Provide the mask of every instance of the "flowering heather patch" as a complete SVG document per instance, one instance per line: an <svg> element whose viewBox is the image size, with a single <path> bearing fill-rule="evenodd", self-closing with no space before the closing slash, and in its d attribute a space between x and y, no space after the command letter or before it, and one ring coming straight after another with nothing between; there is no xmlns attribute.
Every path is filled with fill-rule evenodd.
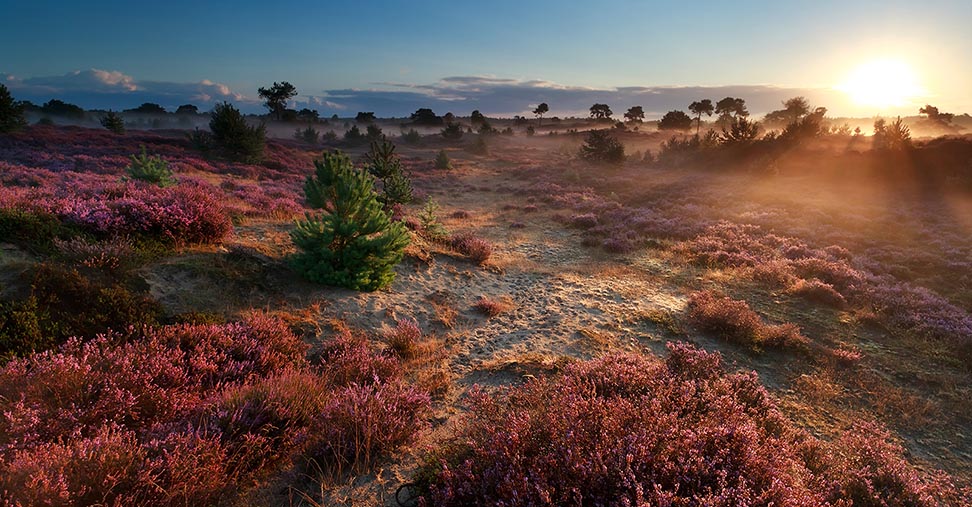
<svg viewBox="0 0 972 507"><path fill-rule="evenodd" d="M613 356L569 365L561 375L547 381L533 381L510 390L505 396L476 392L470 396L471 411L455 439L429 455L421 475L425 505L669 505L838 506L853 498L855 505L889 505L938 506L959 498L953 488L934 477L925 476L908 466L899 447L886 443L886 433L871 434L861 428L832 443L822 442L797 429L783 417L754 373L725 374L720 365L720 356L676 343L664 363L639 355Z"/></svg>
<svg viewBox="0 0 972 507"><path fill-rule="evenodd" d="M145 236L178 244L218 242L231 232L232 224L217 197L209 189L182 185L167 188L135 183L102 183L86 184L85 180L74 182L64 180L63 185L34 188L20 188L0 187L0 208L53 215L65 223L76 226L90 233L105 237L130 236Z"/></svg>
<svg viewBox="0 0 972 507"><path fill-rule="evenodd" d="M807 339L801 335L798 327L792 324L768 325L753 311L745 301L735 300L728 297L718 297L710 291L692 293L688 304L690 320L702 331L712 333L724 339L746 345L789 346L806 343Z"/></svg>
<svg viewBox="0 0 972 507"><path fill-rule="evenodd" d="M255 313L239 323L135 328L85 341L73 339L59 349L11 361L0 369L0 503L12 505L157 505L216 504L228 493L249 485L256 476L282 460L297 460L302 453L336 460L322 462L330 473L351 466L361 470L408 440L425 425L423 414L429 403L427 394L404 384L399 361L372 351L361 341L350 347L339 338L323 366L310 363L305 357L306 346L281 321ZM360 383L338 371L370 376L368 382Z"/></svg>
<svg viewBox="0 0 972 507"><path fill-rule="evenodd" d="M485 239L469 234L459 234L451 237L449 241L450 246L458 252L469 257L469 259L478 264L483 264L490 258L493 252L493 246Z"/></svg>

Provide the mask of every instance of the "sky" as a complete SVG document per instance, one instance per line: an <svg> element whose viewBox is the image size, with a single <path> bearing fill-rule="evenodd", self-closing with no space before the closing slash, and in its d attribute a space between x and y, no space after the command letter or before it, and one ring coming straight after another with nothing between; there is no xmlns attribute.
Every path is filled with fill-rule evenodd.
<svg viewBox="0 0 972 507"><path fill-rule="evenodd" d="M96 1L0 0L0 79L16 97L39 103L57 97L90 108L122 109L153 101L170 109L187 102L205 109L224 99L251 113L261 110L256 89L285 79L300 91L292 105L351 117L358 111L374 111L380 116L405 116L422 106L466 116L473 108L492 115L527 114L538 102L548 102L552 115L583 114L594 101L608 103L618 117L628 106L643 105L650 118L702 98L743 97L754 114L778 108L781 99L805 94L814 105L826 105L833 115L858 116L913 114L926 102L955 113L972 112L971 1L716 1L706 2L493 0L488 2L442 1L277 1ZM859 104L837 88L860 66L875 59L904 61L921 85L921 93L892 105Z"/></svg>

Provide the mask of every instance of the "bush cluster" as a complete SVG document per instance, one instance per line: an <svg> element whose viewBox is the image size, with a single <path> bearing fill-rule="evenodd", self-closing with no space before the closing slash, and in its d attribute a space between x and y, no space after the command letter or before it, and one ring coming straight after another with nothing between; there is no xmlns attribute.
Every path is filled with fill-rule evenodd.
<svg viewBox="0 0 972 507"><path fill-rule="evenodd" d="M533 380L504 394L476 392L469 397L470 412L453 441L428 453L419 481L426 505L729 505L777 506L903 505L926 507L960 503L957 491L941 478L922 474L907 464L898 445L888 442L888 434L864 424L831 443L823 442L792 426L781 414L754 373L724 374L719 357L683 344L670 345L669 357L663 362L637 355L614 356L568 365L564 372L550 380Z"/></svg>

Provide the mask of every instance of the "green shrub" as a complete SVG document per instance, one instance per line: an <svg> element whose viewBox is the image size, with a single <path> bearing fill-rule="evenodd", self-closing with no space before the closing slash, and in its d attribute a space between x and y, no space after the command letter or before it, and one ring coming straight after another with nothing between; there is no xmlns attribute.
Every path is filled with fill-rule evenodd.
<svg viewBox="0 0 972 507"><path fill-rule="evenodd" d="M395 145L386 139L378 141L373 141L369 152L366 156L369 163L368 168L369 173L379 179L382 184L382 192L380 199L386 208L396 204L406 204L412 201L412 187L411 180L405 173L399 158L395 153Z"/></svg>
<svg viewBox="0 0 972 507"><path fill-rule="evenodd" d="M356 124L349 129L345 132L344 136L344 140L349 143L355 144L361 142L365 139L365 134L364 136Z"/></svg>
<svg viewBox="0 0 972 507"><path fill-rule="evenodd" d="M320 136L319 132L311 126L309 126L304 129L297 128L294 136L296 140L311 144L316 144L319 142Z"/></svg>
<svg viewBox="0 0 972 507"><path fill-rule="evenodd" d="M418 216L421 227L422 234L428 239L434 241L443 241L448 237L448 232L438 219L438 211L440 207L436 201L429 197Z"/></svg>
<svg viewBox="0 0 972 507"><path fill-rule="evenodd" d="M414 145L421 143L421 134L413 128L402 134L402 139L405 143Z"/></svg>
<svg viewBox="0 0 972 507"><path fill-rule="evenodd" d="M479 155L488 155L489 151L488 146L483 135L480 135L472 144L467 147L467 151L474 154Z"/></svg>
<svg viewBox="0 0 972 507"><path fill-rule="evenodd" d="M248 125L245 118L237 109L227 102L215 105L209 126L212 134L212 141L216 148L221 151L222 155L233 160L246 163L257 163L262 160L265 148L266 130L264 124L257 127Z"/></svg>
<svg viewBox="0 0 972 507"><path fill-rule="evenodd" d="M103 127L112 132L120 135L125 133L125 126L124 121L120 115L112 111L109 111L100 118L100 123Z"/></svg>
<svg viewBox="0 0 972 507"><path fill-rule="evenodd" d="M0 237L5 241L35 252L46 252L52 249L54 240L59 239L65 240L80 236L81 232L77 228L65 225L55 216L45 212L24 210L15 208L0 209Z"/></svg>
<svg viewBox="0 0 972 507"><path fill-rule="evenodd" d="M322 160L315 161L315 174L307 179L305 186L306 200L311 207L322 211L317 214L307 214L304 220L298 221L291 235L300 252L292 258L292 266L305 277L315 282L361 290L376 290L388 286L394 279L394 267L401 259L409 241L408 232L400 222L392 222L379 201L371 176L353 167L348 156L336 152L324 155Z"/></svg>
<svg viewBox="0 0 972 507"><path fill-rule="evenodd" d="M132 179L149 183L154 184L160 187L167 187L175 185L178 182L174 179L173 174L166 161L159 156L148 156L146 148L143 144L140 154L130 156L131 161L130 165L125 169L127 173Z"/></svg>
<svg viewBox="0 0 972 507"><path fill-rule="evenodd" d="M453 168L452 163L445 150L440 150L437 154L435 159L434 164L435 169L444 170L450 170Z"/></svg>
<svg viewBox="0 0 972 507"><path fill-rule="evenodd" d="M585 144L580 147L580 157L586 161L594 163L618 165L623 163L625 159L624 148L623 144L611 135L608 130L592 130L588 134L585 140Z"/></svg>
<svg viewBox="0 0 972 507"><path fill-rule="evenodd" d="M453 140L458 140L462 138L463 134L463 130L461 125L457 123L450 123L441 131L441 135L446 139Z"/></svg>
<svg viewBox="0 0 972 507"><path fill-rule="evenodd" d="M36 351L41 351L50 349L57 345L54 335L59 333L50 327L50 317L38 308L36 298L30 297L22 301L0 302L0 364L15 357L22 357Z"/></svg>

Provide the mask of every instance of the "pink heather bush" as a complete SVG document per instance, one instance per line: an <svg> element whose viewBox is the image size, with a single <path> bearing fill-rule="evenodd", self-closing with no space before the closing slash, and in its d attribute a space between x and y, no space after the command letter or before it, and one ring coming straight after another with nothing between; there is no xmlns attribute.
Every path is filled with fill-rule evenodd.
<svg viewBox="0 0 972 507"><path fill-rule="evenodd" d="M477 264L483 264L490 258L493 252L493 246L485 239L469 234L460 234L450 237L450 243L451 247L458 252L464 255Z"/></svg>
<svg viewBox="0 0 972 507"><path fill-rule="evenodd" d="M362 470L407 441L425 425L428 394L405 385L399 361L370 350L364 342L351 342L339 337L329 348L325 364L312 364L305 358L306 345L280 321L255 313L241 322L217 325L181 325L136 329L83 342L74 338L60 349L9 361L0 371L0 505L212 505L284 460L303 463L299 455L330 456L325 471Z"/></svg>
<svg viewBox="0 0 972 507"><path fill-rule="evenodd" d="M721 338L745 345L788 346L798 345L806 343L807 339L801 335L798 327L792 324L768 325L753 311L745 301L735 300L728 297L720 297L708 290L692 293L689 300L689 318L696 327L705 332L712 333Z"/></svg>
<svg viewBox="0 0 972 507"><path fill-rule="evenodd" d="M219 242L232 231L232 223L217 197L208 189L182 185L162 189L153 185L112 183L72 186L66 181L64 187L46 187L34 189L16 189L0 187L0 207L50 213L66 223L76 225L94 234L107 237L130 236L146 236L179 244Z"/></svg>
<svg viewBox="0 0 972 507"><path fill-rule="evenodd" d="M722 372L719 356L677 343L664 363L639 355L615 356L569 365L561 375L546 381L531 381L502 395L488 395L481 391L470 396L470 412L454 440L429 454L419 483L424 489L424 506L516 505L821 506L871 505L931 507L961 504L952 486L909 467L902 457L900 448L886 443L886 433L870 433L871 428L860 428L828 445L793 427L781 414L754 374Z"/></svg>

